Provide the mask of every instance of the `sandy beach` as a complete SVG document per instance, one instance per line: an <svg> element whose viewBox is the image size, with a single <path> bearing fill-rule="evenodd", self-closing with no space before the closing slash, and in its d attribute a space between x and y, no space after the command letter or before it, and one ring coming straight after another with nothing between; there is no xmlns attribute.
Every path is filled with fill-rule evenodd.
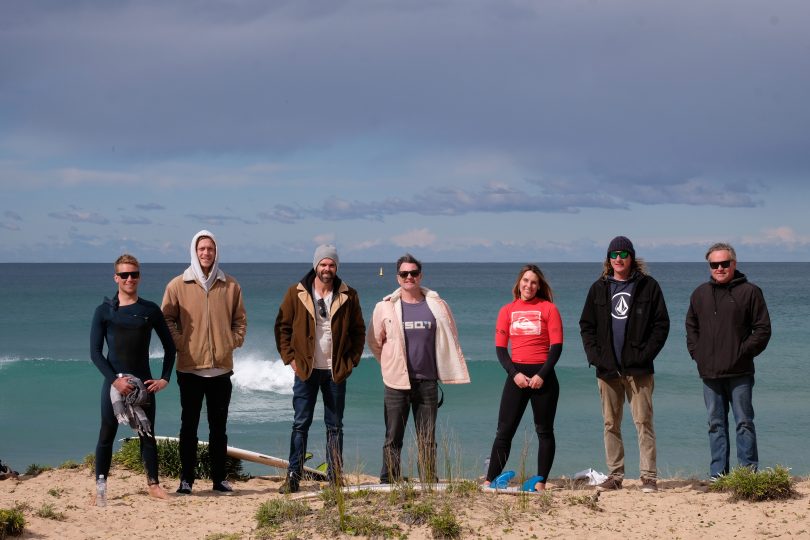
<svg viewBox="0 0 810 540"><path fill-rule="evenodd" d="M695 480L659 480L659 493L643 494L637 481L628 479L621 491L602 493L594 502L595 488L574 486L564 479L551 482L550 497L502 495L478 493L470 495L436 493L421 496L420 500L431 500L437 508L450 507L461 527L461 538L671 538L694 539L707 537L728 538L810 537L810 481L801 478L796 485L799 496L790 500L754 503L731 501L729 494L709 492L706 482ZM0 508L23 507L26 525L22 538L104 539L109 538L332 538L342 536L326 525L338 515L334 505L324 513L316 482L305 482L296 498L309 506L313 513L268 533L257 530L255 513L262 503L283 497L275 492L281 482L280 476L262 476L235 483L236 493L228 496L213 494L207 481L198 481L193 496L174 496L175 480L165 478L162 484L172 495L167 502L147 497L144 477L119 468L111 473L107 507L91 506L92 475L86 468L49 470L34 477L22 476L0 482ZM388 497L378 494L347 501L347 514L368 514L383 525L400 527L398 533L414 539L434 537L428 525L409 525L402 521L400 506ZM37 516L47 506L61 520ZM376 478L354 476L349 480L372 483Z"/></svg>

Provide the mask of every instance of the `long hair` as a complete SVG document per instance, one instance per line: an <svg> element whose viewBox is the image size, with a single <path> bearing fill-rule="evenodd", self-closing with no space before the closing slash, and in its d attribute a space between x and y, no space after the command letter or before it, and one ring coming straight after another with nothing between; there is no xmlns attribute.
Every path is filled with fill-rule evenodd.
<svg viewBox="0 0 810 540"><path fill-rule="evenodd" d="M647 275L648 271L646 263L644 259L633 257L631 255L631 276L634 271L638 271L641 275ZM607 256L603 264L602 277L613 276L613 269L611 265L609 256Z"/></svg>
<svg viewBox="0 0 810 540"><path fill-rule="evenodd" d="M524 274L528 271L533 272L538 278L539 283L538 290L535 297L545 301L553 302L553 291L545 278L543 273L537 265L531 264L526 264L521 269L513 287L513 299L518 300L520 297L520 282Z"/></svg>

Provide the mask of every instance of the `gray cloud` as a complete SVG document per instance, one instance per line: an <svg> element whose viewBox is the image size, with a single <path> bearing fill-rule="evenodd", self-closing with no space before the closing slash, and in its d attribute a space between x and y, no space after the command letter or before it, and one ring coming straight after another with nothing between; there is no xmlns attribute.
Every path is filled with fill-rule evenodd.
<svg viewBox="0 0 810 540"><path fill-rule="evenodd" d="M260 212L256 215L262 220L279 222L280 223L291 224L297 221L305 218L305 214L301 211L286 205L275 205L272 210Z"/></svg>
<svg viewBox="0 0 810 540"><path fill-rule="evenodd" d="M88 223L104 225L108 224L109 220L100 214L93 212L85 211L75 207L71 207L71 210L56 212L52 212L48 213L48 216L55 219L64 220L76 223Z"/></svg>
<svg viewBox="0 0 810 540"><path fill-rule="evenodd" d="M700 0L671 3L531 3L514 0L450 0L443 2L373 2L358 0L333 3L244 1L224 7L216 3L106 2L99 0L66 5L50 2L1 4L0 20L15 31L0 32L0 49L16 51L3 59L0 106L9 113L4 131L20 140L30 140L81 153L113 144L123 156L172 156L211 152L277 154L318 148L355 139L419 139L423 144L447 148L496 148L512 155L528 169L568 174L587 162L634 172L688 166L698 173L725 181L742 172L800 178L810 170L810 109L803 104L810 91L810 8L790 1L719 0L708 5ZM12 84L30 91L11 92Z"/></svg>
<svg viewBox="0 0 810 540"><path fill-rule="evenodd" d="M0 228L11 231L17 231L21 230L20 226L15 223L4 222L0 222Z"/></svg>
<svg viewBox="0 0 810 540"><path fill-rule="evenodd" d="M148 225L153 223L150 219L143 217L125 216L121 216L120 221L122 224L133 225Z"/></svg>
<svg viewBox="0 0 810 540"><path fill-rule="evenodd" d="M243 218L235 216L219 215L193 214L186 214L186 217L203 223L209 225L216 225L220 226L230 222L241 223L255 226L256 222L251 220L247 220Z"/></svg>
<svg viewBox="0 0 810 540"><path fill-rule="evenodd" d="M157 203L146 203L144 204L136 204L135 207L136 209L147 211L163 210L166 208L164 206Z"/></svg>
<svg viewBox="0 0 810 540"><path fill-rule="evenodd" d="M10 210L6 210L4 213L4 216L15 221L23 221L23 219L19 214L15 212Z"/></svg>

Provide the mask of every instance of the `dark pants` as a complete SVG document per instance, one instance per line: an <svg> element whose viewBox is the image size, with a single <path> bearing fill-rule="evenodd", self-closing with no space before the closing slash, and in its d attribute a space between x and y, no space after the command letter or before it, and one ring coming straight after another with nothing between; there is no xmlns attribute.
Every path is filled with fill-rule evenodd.
<svg viewBox="0 0 810 540"><path fill-rule="evenodd" d="M527 404L531 402L536 432L539 440L537 463L537 474L545 480L549 475L555 455L556 445L553 427L559 395L559 385L556 375L553 371L547 376L541 389L520 388L515 384L512 377L507 377L503 390L500 406L496 436L492 448L486 480L491 481L502 472L509 458L512 440L518 428ZM530 378L539 371L541 365L526 365L514 364L521 372Z"/></svg>
<svg viewBox="0 0 810 540"><path fill-rule="evenodd" d="M383 462L380 478L382 484L400 480L400 470L401 452L409 413L412 408L414 418L418 453L418 468L421 482L437 482L435 456L436 452L435 427L437 414L438 386L436 380L424 380L410 379L411 390L394 389L384 386L384 412L386 432L383 448Z"/></svg>
<svg viewBox="0 0 810 540"><path fill-rule="evenodd" d="M192 485L196 477L198 435L197 434L203 398L206 402L209 431L209 453L211 464L211 479L215 483L225 480L225 464L227 445L226 425L232 390L231 372L215 377L203 377L189 373L177 372L177 379L180 390L181 414L180 446L181 478Z"/></svg>
<svg viewBox="0 0 810 540"><path fill-rule="evenodd" d="M294 381L293 394L294 421L291 435L288 476L296 480L301 480L307 446L308 431L313 419L319 390L323 397L324 417L326 432L327 476L331 482L342 473L343 427L342 420L345 407L346 380L338 384L332 380L331 371L324 369L314 369L308 380L302 380L296 375Z"/></svg>
<svg viewBox="0 0 810 540"><path fill-rule="evenodd" d="M108 476L112 457L112 449L119 424L113 410L110 394L110 390L113 380L104 380L101 390L101 425L96 449L95 466L96 479L100 475ZM142 462L147 473L147 480L149 484L158 484L158 461L156 443L154 436L146 436L139 436L140 442L140 453ZM155 394L149 394L149 402L142 407L150 422L154 433L155 425Z"/></svg>

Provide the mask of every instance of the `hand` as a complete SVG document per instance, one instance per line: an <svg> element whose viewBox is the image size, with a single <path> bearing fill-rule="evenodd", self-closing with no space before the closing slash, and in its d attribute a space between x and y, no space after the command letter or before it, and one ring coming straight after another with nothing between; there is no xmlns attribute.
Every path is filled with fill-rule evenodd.
<svg viewBox="0 0 810 540"><path fill-rule="evenodd" d="M125 396L132 392L133 385L129 381L128 377L119 377L114 380L112 384L121 395Z"/></svg>
<svg viewBox="0 0 810 540"><path fill-rule="evenodd" d="M295 360L292 360L289 365L293 370L295 375L298 376L298 372L297 367Z"/></svg>
<svg viewBox="0 0 810 540"><path fill-rule="evenodd" d="M519 388L527 388L529 385L529 379L522 373L517 373L512 379Z"/></svg>
<svg viewBox="0 0 810 540"><path fill-rule="evenodd" d="M150 379L143 382L149 393L156 393L161 390L165 388L169 384L167 380L162 379L154 380Z"/></svg>
<svg viewBox="0 0 810 540"><path fill-rule="evenodd" d="M529 381L529 387L533 389L538 389L542 387L544 382L544 380L538 375L534 375Z"/></svg>

